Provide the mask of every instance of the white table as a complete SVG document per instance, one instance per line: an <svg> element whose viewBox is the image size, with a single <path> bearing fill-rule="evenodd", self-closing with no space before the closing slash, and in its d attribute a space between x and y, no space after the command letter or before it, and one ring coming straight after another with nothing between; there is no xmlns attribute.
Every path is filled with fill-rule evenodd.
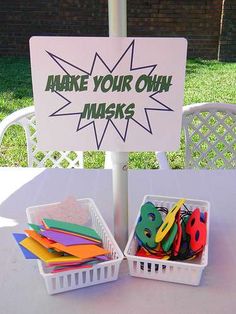
<svg viewBox="0 0 236 314"><path fill-rule="evenodd" d="M144 195L149 194L173 196L209 200L211 205L209 264L204 273L200 286L196 287L138 278L128 276L127 261L122 262L119 279L113 282L76 290L52 296L47 294L43 279L40 275L35 261L26 261L14 242L11 232L22 232L26 226L25 207L34 205L54 202L63 200L69 195L73 195L79 198L90 197L94 199L109 226L113 231L112 195L111 188L111 170L77 170L14 168L0 168L0 218L0 242L1 246L0 263L0 285L1 289L0 308L0 314L43 314L108 313L157 313L210 314L235 313L236 303L236 256L234 251L236 235L236 218L234 214L236 207L236 171L143 171L129 171L129 204L130 226L132 225Z"/></svg>

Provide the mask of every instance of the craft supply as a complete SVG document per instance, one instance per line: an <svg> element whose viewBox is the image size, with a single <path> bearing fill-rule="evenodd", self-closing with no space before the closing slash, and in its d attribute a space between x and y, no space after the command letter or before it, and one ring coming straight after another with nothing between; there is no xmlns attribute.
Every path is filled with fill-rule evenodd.
<svg viewBox="0 0 236 314"><path fill-rule="evenodd" d="M41 230L39 233L45 237L54 241L62 244L66 246L72 245L76 245L81 244L79 245L86 244L97 244L97 242L93 240L89 240L85 238L78 235L67 234L62 232L48 229L49 230Z"/></svg>
<svg viewBox="0 0 236 314"><path fill-rule="evenodd" d="M196 208L191 215L186 225L186 232L190 237L190 247L192 251L197 252L203 248L205 246L206 242L206 215L205 217L205 221L203 222L200 218L200 212L199 208Z"/></svg>
<svg viewBox="0 0 236 314"><path fill-rule="evenodd" d="M47 228L50 228L62 230L86 236L90 238L95 238L93 239L101 240L101 239L95 230L92 229L88 227L71 223L52 219L45 218L43 221Z"/></svg>
<svg viewBox="0 0 236 314"><path fill-rule="evenodd" d="M141 257L176 260L188 260L196 257L203 249L206 243L206 227L207 213L201 213L198 207L191 212L184 203L185 199L181 199L171 208L170 212L166 207L155 207L153 203L149 202L142 205L140 212L140 217L137 223L135 230L136 235L139 241L139 244L136 255ZM154 239L153 234L156 230L156 235Z"/></svg>
<svg viewBox="0 0 236 314"><path fill-rule="evenodd" d="M33 230L25 230L25 233L33 239L39 243L43 246L48 249L53 248L52 243L53 245L54 241L52 241L44 237L43 237L35 231Z"/></svg>
<svg viewBox="0 0 236 314"><path fill-rule="evenodd" d="M79 288L87 287L114 280L118 278L120 264L123 259L123 255L118 246L96 205L92 199L83 198L76 200L77 205L75 206L72 204L70 209L68 210L67 206L58 208L60 203L39 205L27 208L26 211L28 222L40 226L40 231L49 231L60 232L63 237L69 235L93 241L95 246L108 250L109 254L105 255L101 252L97 256L82 260L82 262L78 261L78 258L74 256L77 261L64 260L69 254L65 252L61 252L63 259L51 260L45 262L39 259L37 263L39 267L40 274L43 277L49 294L54 294ZM88 227L96 232L100 240L79 234L59 229L50 228L42 223L45 218L73 224L76 224ZM88 215L84 225L80 216L81 210ZM44 235L39 233L39 235L55 242L59 244L58 239L53 240ZM83 246L85 244L74 244ZM70 269L71 266L75 269ZM74 245L67 245L69 247Z"/></svg>
<svg viewBox="0 0 236 314"><path fill-rule="evenodd" d="M91 268L94 266L90 265L84 265L82 266L76 266L59 268L59 269L57 268L53 269L51 273L55 273L62 272L66 270L66 271L70 270L81 269L87 268Z"/></svg>
<svg viewBox="0 0 236 314"><path fill-rule="evenodd" d="M28 237L24 234L17 233L13 233L13 235L17 243L23 254L26 259L38 259L38 257L34 254L21 245L20 242L24 240L24 239Z"/></svg>
<svg viewBox="0 0 236 314"><path fill-rule="evenodd" d="M110 253L109 251L102 248L98 246L94 245L81 245L65 246L59 243L54 243L53 245L53 249L54 248L61 251L83 259L87 258L91 258L96 256L108 254Z"/></svg>
<svg viewBox="0 0 236 314"><path fill-rule="evenodd" d="M155 241L155 236L158 229L161 226L162 222L162 218L160 213L159 212L151 202L148 202L141 207L141 211L140 218L137 224L135 231L137 236L144 246L146 246L150 248L154 248L158 245Z"/></svg>
<svg viewBox="0 0 236 314"><path fill-rule="evenodd" d="M105 261L107 261L111 259L106 255L100 255L96 256L97 261L98 260Z"/></svg>
<svg viewBox="0 0 236 314"><path fill-rule="evenodd" d="M167 257L166 253L162 251L156 252L154 253L156 254L153 254L149 252L142 247L137 251L136 255L138 256L152 258L158 258L162 259Z"/></svg>
<svg viewBox="0 0 236 314"><path fill-rule="evenodd" d="M64 256L62 252L58 253L52 253L48 252L48 250L38 243L38 242L31 238L27 238L20 242L21 246L22 245L30 251L37 256L43 261L46 263L65 262L83 262L84 260L85 259L69 255L68 256Z"/></svg>
<svg viewBox="0 0 236 314"><path fill-rule="evenodd" d="M51 253L44 247L38 243L38 242L31 238L28 237L21 241L20 244L34 254L39 258L45 262L48 262L49 259L62 256L60 255L62 254L55 253Z"/></svg>
<svg viewBox="0 0 236 314"><path fill-rule="evenodd" d="M40 232L42 227L43 226L41 226L34 224L29 223L28 225L34 230L37 232Z"/></svg>
<svg viewBox="0 0 236 314"><path fill-rule="evenodd" d="M162 247L165 252L168 252L170 249L174 241L177 234L177 232L178 228L176 223L174 223L169 232L162 241Z"/></svg>
<svg viewBox="0 0 236 314"><path fill-rule="evenodd" d="M181 207L184 203L185 199L182 199L178 201L167 215L163 223L160 227L156 235L155 240L157 243L161 241L164 238L171 228L175 221L175 217L177 213L180 209Z"/></svg>
<svg viewBox="0 0 236 314"><path fill-rule="evenodd" d="M42 232L43 230L59 232L64 235L70 235L83 238L94 242L95 243L97 244L95 245L100 245L102 242L101 238L100 240L93 238L80 234L75 233L63 230L51 228L49 228L46 226L42 228Z"/></svg>
<svg viewBox="0 0 236 314"><path fill-rule="evenodd" d="M177 232L176 236L174 240L173 247L173 255L176 256L177 256L179 251L182 237L182 233L181 220L181 211L179 211L176 216Z"/></svg>
<svg viewBox="0 0 236 314"><path fill-rule="evenodd" d="M74 261L76 262L50 262L45 264L45 268L57 267L61 267L72 266L81 265L87 262L89 262L92 260L88 259L86 260L81 261L83 262Z"/></svg>
<svg viewBox="0 0 236 314"><path fill-rule="evenodd" d="M97 233L91 228L66 222L46 218L41 220L43 225L29 224L33 230L25 230L25 232L28 236L21 234L13 234L26 258L35 258L42 260L49 272L54 273L60 272L64 270L68 270L93 267L93 265L110 260L110 251L106 250L102 247L101 239ZM48 229L48 226L52 226L56 229Z"/></svg>
<svg viewBox="0 0 236 314"><path fill-rule="evenodd" d="M173 255L177 258L175 259L183 260L187 259L190 255L191 254L189 245L190 239L189 235L187 235L186 230L186 224L191 214L191 212L187 215L187 217L185 213L183 217L182 215L182 219L181 226L182 234L180 246L179 250L178 255Z"/></svg>
<svg viewBox="0 0 236 314"><path fill-rule="evenodd" d="M89 225L91 222L91 216L88 208L79 202L78 201L74 196L68 196L66 199L61 202L60 202L53 204L48 205L44 205L42 209L45 213L50 212L50 216L45 216L45 217L67 222L72 222L72 220L74 224L85 225Z"/></svg>

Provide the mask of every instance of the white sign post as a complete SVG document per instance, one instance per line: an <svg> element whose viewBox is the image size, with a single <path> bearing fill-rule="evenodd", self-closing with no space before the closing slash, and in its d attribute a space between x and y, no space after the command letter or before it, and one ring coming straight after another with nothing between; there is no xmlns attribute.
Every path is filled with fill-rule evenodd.
<svg viewBox="0 0 236 314"><path fill-rule="evenodd" d="M115 236L119 245L123 249L127 241L128 229L128 218L127 164L128 160L127 151L165 151L176 150L179 146L181 126L187 44L186 40L182 38L126 38L126 0L109 0L109 32L111 37L32 37L30 41L31 67L39 149L46 150L95 150L112 151L115 216Z"/></svg>
<svg viewBox="0 0 236 314"><path fill-rule="evenodd" d="M113 190L114 216L114 232L115 238L120 248L121 248L123 251L127 243L128 237L128 171L128 153L124 152L111 152L112 166ZM109 37L127 37L127 0L109 0L108 4L109 32Z"/></svg>

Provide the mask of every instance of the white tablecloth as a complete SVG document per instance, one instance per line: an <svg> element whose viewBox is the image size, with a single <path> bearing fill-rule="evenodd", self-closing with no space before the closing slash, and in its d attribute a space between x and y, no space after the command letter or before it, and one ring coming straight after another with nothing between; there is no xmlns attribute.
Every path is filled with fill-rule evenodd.
<svg viewBox="0 0 236 314"><path fill-rule="evenodd" d="M0 263L0 285L1 289L0 308L0 314L75 313L87 314L108 313L143 313L173 313L194 314L207 313L212 314L235 313L236 303L236 256L234 251L236 235L236 171L161 171L151 170L129 171L129 214L131 227L136 216L141 202L145 194L163 195L208 200L211 204L210 238L209 251L209 264L204 273L199 287L195 287L184 285L138 278L129 276L126 260L122 263L119 279L113 282L76 290L52 296L47 294L43 279L40 275L35 261L26 261L17 247L12 236L12 232L22 232L27 225L25 213L26 207L35 205L61 201L69 195L73 195L79 198L89 197L94 199L109 227L113 232L112 191L112 183L111 170L78 170L14 168L0 168L0 242L1 246Z"/></svg>

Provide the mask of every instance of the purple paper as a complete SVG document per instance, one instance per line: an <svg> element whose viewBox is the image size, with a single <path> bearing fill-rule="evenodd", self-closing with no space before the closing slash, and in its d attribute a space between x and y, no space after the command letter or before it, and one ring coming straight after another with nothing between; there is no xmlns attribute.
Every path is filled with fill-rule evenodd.
<svg viewBox="0 0 236 314"><path fill-rule="evenodd" d="M99 255L101 256L96 256L96 259L104 261L107 261L111 259L107 256L105 255Z"/></svg>
<svg viewBox="0 0 236 314"><path fill-rule="evenodd" d="M76 236L60 232L49 230L45 230L38 232L42 235L54 241L64 245L67 246L73 245L92 244L98 244L97 242L83 238L79 236Z"/></svg>

